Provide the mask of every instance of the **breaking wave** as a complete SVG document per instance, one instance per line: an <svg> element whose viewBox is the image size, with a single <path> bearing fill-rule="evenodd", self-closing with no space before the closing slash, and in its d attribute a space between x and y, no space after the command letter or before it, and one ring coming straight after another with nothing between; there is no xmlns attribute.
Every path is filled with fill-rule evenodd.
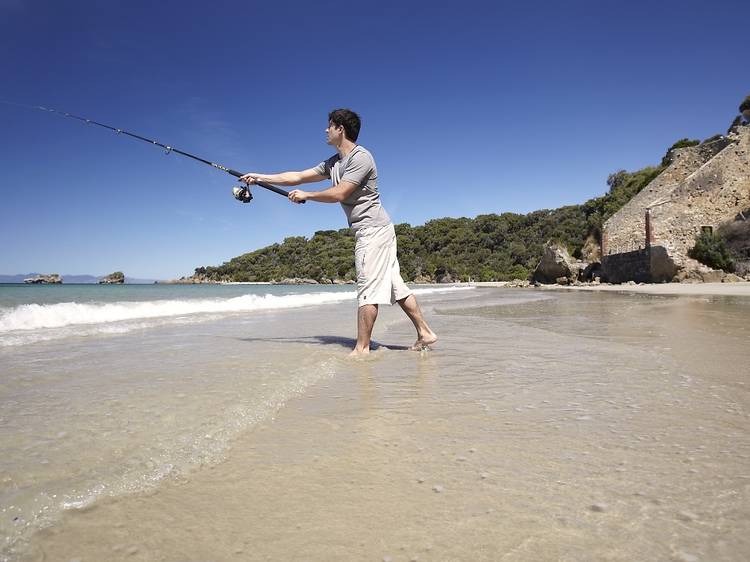
<svg viewBox="0 0 750 562"><path fill-rule="evenodd" d="M10 336L22 336L30 331L44 331L74 326L82 328L76 335L90 335L94 333L118 333L152 325L152 320L179 321L187 316L197 320L204 315L210 316L266 310L284 309L330 304L356 299L355 291L279 295L265 294L249 294L230 298L212 299L156 300L130 302L126 301L105 303L87 302L70 302L50 304L25 304L0 311L0 345L11 345L28 342L30 338ZM472 289L472 287L416 288L415 294L424 294ZM57 338L53 333L39 334L31 340ZM112 325L116 323L127 323L127 325Z"/></svg>

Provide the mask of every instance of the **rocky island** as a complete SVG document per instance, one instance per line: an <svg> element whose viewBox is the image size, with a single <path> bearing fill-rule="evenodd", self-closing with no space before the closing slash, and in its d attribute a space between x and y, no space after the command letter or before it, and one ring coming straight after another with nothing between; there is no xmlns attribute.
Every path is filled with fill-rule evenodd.
<svg viewBox="0 0 750 562"><path fill-rule="evenodd" d="M98 281L99 284L124 284L125 280L124 272L117 271L106 276Z"/></svg>
<svg viewBox="0 0 750 562"><path fill-rule="evenodd" d="M59 274L40 274L33 277L28 278L24 279L24 283L29 284L61 284L63 283L62 279Z"/></svg>

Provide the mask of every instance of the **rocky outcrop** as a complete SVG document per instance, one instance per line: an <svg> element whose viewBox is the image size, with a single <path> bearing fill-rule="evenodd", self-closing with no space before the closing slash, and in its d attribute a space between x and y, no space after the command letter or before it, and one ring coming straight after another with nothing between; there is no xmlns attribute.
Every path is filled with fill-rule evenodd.
<svg viewBox="0 0 750 562"><path fill-rule="evenodd" d="M103 278L98 281L99 284L124 284L125 280L124 273L118 271L110 274Z"/></svg>
<svg viewBox="0 0 750 562"><path fill-rule="evenodd" d="M63 283L62 279L59 274L41 274L33 277L28 278L24 279L24 283L29 284L61 284Z"/></svg>
<svg viewBox="0 0 750 562"><path fill-rule="evenodd" d="M719 225L734 218L750 207L750 126L737 126L727 137L719 137L696 146L677 149L670 154L671 162L666 169L604 224L602 240L602 262L607 280L616 278L624 280L639 278L647 282L664 281L672 267L674 280L711 277L698 269L696 276L690 273L697 263L690 260L688 253L702 229L717 229ZM639 267L630 276L623 266L628 260L619 259L615 256L634 256L644 254L643 260L630 260ZM654 261L655 248L662 248L665 256ZM644 260L649 264L644 278L640 269ZM653 263L660 267L656 280L653 270Z"/></svg>
<svg viewBox="0 0 750 562"><path fill-rule="evenodd" d="M687 258L683 267L676 274L674 280L683 283L698 283L702 282L711 283L724 282L722 283L745 282L745 279L737 275L719 270L713 269L691 258Z"/></svg>
<svg viewBox="0 0 750 562"><path fill-rule="evenodd" d="M588 264L576 260L571 257L566 248L559 244L552 242L548 242L544 249L543 255L539 263L532 276L535 282L547 284L555 283L560 284L566 284L578 280L582 272L584 271Z"/></svg>
<svg viewBox="0 0 750 562"><path fill-rule="evenodd" d="M178 279L159 281L154 282L157 284L220 284L223 282L228 282L228 280L220 281L210 279L205 276L193 275L195 276L182 277Z"/></svg>
<svg viewBox="0 0 750 562"><path fill-rule="evenodd" d="M593 235L589 235L585 241L584 245L581 251L581 255L582 261L589 263L600 262L602 257L601 252L601 248L595 237Z"/></svg>
<svg viewBox="0 0 750 562"><path fill-rule="evenodd" d="M286 278L279 281L274 281L273 284L290 285L303 285L301 284L308 285L306 284L314 285L321 284L317 280L309 278L298 278Z"/></svg>

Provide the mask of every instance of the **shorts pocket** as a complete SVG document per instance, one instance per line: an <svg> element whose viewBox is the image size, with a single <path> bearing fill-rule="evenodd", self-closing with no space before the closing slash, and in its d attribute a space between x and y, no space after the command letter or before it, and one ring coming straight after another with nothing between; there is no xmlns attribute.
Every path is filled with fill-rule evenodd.
<svg viewBox="0 0 750 562"><path fill-rule="evenodd" d="M363 248L355 252L355 269L358 283L362 282L366 279L365 272L365 258L366 254Z"/></svg>

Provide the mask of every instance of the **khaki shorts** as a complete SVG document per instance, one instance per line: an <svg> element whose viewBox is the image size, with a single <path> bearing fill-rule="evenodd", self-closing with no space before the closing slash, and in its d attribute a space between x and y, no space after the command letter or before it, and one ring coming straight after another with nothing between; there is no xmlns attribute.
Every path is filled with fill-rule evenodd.
<svg viewBox="0 0 750 562"><path fill-rule="evenodd" d="M390 224L382 227L368 227L360 229L355 233L355 264L357 276L358 306L369 304L392 304L411 295L411 291L406 285L401 277L397 254L397 244L394 226Z"/></svg>

